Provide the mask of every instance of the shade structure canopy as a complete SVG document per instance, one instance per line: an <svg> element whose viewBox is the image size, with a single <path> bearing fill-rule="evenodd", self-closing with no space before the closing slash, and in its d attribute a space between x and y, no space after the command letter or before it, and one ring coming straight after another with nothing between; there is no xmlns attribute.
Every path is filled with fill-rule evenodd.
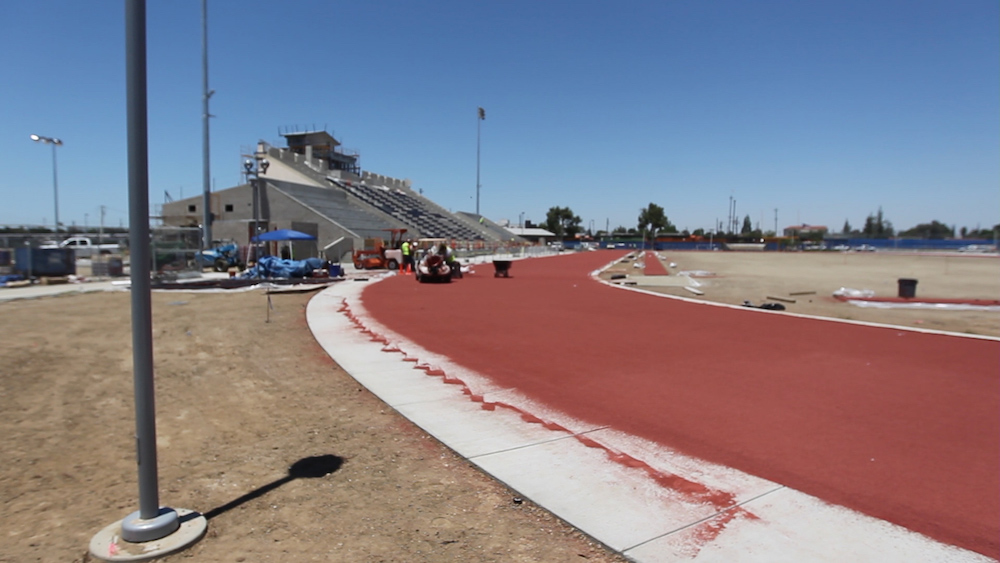
<svg viewBox="0 0 1000 563"><path fill-rule="evenodd" d="M317 240L315 236L289 229L281 229L279 230L271 231L252 237L252 242L265 241L307 240Z"/></svg>

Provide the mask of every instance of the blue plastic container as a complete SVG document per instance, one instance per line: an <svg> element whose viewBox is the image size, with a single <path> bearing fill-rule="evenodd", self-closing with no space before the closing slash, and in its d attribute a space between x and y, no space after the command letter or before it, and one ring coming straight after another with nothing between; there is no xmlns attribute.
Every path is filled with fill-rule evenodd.
<svg viewBox="0 0 1000 563"><path fill-rule="evenodd" d="M75 256L74 250L70 248L16 248L15 253L15 270L26 276L62 276L75 275L76 271Z"/></svg>

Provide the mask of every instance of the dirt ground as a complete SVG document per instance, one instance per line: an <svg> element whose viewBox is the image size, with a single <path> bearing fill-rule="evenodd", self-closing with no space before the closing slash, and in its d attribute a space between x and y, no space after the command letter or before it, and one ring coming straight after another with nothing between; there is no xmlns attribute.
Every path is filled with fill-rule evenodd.
<svg viewBox="0 0 1000 563"><path fill-rule="evenodd" d="M459 458L367 392L327 357L306 327L304 309L311 294L274 295L270 321L266 322L266 297L260 292L229 294L154 293L153 300L160 503L195 510L210 516L206 539L164 561L356 561L496 562L625 561ZM88 561L89 540L104 527L138 509L134 440L129 293L91 293L0 303L0 452L0 562ZM308 457L318 461L323 477L286 479L291 465Z"/></svg>
<svg viewBox="0 0 1000 563"><path fill-rule="evenodd" d="M153 297L160 503L196 510L210 517L207 538L165 561L320 561L536 562L626 561L487 476L412 425L364 389L325 355L306 327L304 309L311 294L275 294L269 322L263 293L157 293ZM0 303L0 476L0 562L88 561L87 544L97 531L137 509L129 293L76 294ZM788 306L789 311L1000 336L1000 314L869 310L833 301L829 294L842 285L894 296L897 277L919 278L918 296L1000 298L1000 259L819 254L679 253L667 257L681 270L709 270L717 275L698 279L705 298L733 303L812 290ZM322 477L289 479L289 468L299 460L319 461ZM697 297L680 288L662 288L665 292Z"/></svg>
<svg viewBox="0 0 1000 563"><path fill-rule="evenodd" d="M1000 299L1000 260L997 256L963 255L925 255L883 252L810 252L788 253L738 252L676 252L664 251L660 254L672 275L682 272L704 272L713 275L693 277L703 295L697 295L679 286L643 287L648 290L700 300L741 305L745 300L759 306L763 302L780 303L791 313L981 335L1000 336L1000 315L995 311L978 311L891 309L864 308L834 299L832 293L840 288L870 289L879 297L895 297L898 292L898 278L917 279L917 297L935 298ZM601 275L606 279L615 274L634 275L639 272L631 263L618 263Z"/></svg>

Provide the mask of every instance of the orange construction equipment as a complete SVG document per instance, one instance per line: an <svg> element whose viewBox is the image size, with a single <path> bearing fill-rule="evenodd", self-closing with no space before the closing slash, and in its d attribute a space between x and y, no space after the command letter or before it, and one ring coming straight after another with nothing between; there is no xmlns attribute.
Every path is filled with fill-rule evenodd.
<svg viewBox="0 0 1000 563"><path fill-rule="evenodd" d="M400 248L407 229L386 229L390 234L390 241L387 247L383 238L365 239L365 249L354 251L352 257L355 269L382 269L397 270L402 264L402 252Z"/></svg>

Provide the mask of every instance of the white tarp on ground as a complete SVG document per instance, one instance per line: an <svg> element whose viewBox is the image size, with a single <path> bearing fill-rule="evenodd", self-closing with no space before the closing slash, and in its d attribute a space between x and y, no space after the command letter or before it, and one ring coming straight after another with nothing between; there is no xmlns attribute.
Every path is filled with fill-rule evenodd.
<svg viewBox="0 0 1000 563"><path fill-rule="evenodd" d="M864 298L875 298L875 292L868 289L855 289L842 287L833 292L834 296L846 298L846 302L859 307L885 309L907 309L953 311L1000 311L1000 306L994 305L982 305L966 303L944 303L913 301L869 301Z"/></svg>
<svg viewBox="0 0 1000 563"><path fill-rule="evenodd" d="M961 303L940 303L918 302L893 302L856 300L848 299L847 302L858 307L868 308L889 309L909 309L930 310L953 311L1000 311L1000 306L992 305L980 305Z"/></svg>

